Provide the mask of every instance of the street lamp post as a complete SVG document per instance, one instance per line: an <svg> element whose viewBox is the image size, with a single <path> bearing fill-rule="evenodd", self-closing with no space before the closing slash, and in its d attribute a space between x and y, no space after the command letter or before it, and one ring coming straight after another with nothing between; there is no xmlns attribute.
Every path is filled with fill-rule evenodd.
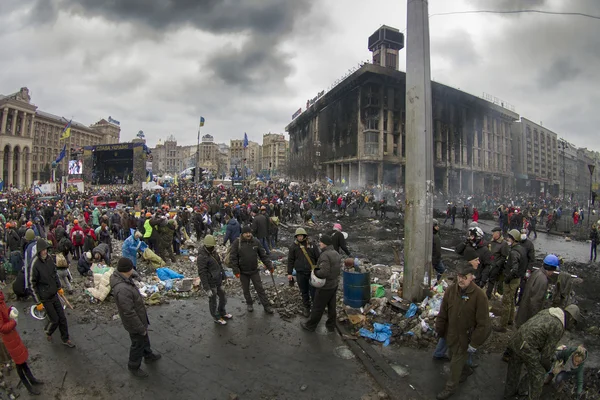
<svg viewBox="0 0 600 400"><path fill-rule="evenodd" d="M562 149L563 161L563 171L562 169L563 175L563 203L565 200L565 196L566 176L566 170L565 153L565 149L569 147L564 139L560 139L559 142L558 142Z"/></svg>
<svg viewBox="0 0 600 400"><path fill-rule="evenodd" d="M593 174L595 169L595 165L593 164L588 164L588 168L590 173L590 192L588 206L588 227L591 219L591 214L592 194L592 190Z"/></svg>

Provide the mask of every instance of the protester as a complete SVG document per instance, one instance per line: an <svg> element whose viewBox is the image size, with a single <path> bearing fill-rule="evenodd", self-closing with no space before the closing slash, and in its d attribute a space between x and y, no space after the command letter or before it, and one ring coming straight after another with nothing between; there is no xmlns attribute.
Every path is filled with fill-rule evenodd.
<svg viewBox="0 0 600 400"><path fill-rule="evenodd" d="M149 340L148 329L149 321L143 299L138 290L133 280L136 273L133 269L133 264L130 259L123 257L118 260L117 268L111 276L110 281L111 290L115 299L120 319L125 329L130 335L131 344L129 356L128 368L134 377L145 378L149 374L141 369L142 358L148 364L152 363L160 359L161 355L153 352Z"/></svg>
<svg viewBox="0 0 600 400"><path fill-rule="evenodd" d="M547 374L544 383L545 385L553 383L557 391L561 391L566 381L575 376L577 381L575 395L580 399L583 393L584 379L585 362L588 356L588 352L583 345L576 347L560 346L554 357L554 363L551 369Z"/></svg>
<svg viewBox="0 0 600 400"><path fill-rule="evenodd" d="M466 364L469 353L473 354L487 339L491 331L491 324L489 314L487 296L474 282L474 270L469 264L462 262L457 269L456 282L447 289L444 295L438 316L435 321L435 330L438 336L445 339L450 351L450 374L444 390L436 395L438 400L448 399L456 392L459 383L473 373L472 368Z"/></svg>
<svg viewBox="0 0 600 400"><path fill-rule="evenodd" d="M333 247L336 252L340 252L340 248L349 258L351 256L350 252L347 246L346 239L342 231L342 225L338 223L333 225L333 232L331 233L332 243Z"/></svg>
<svg viewBox="0 0 600 400"><path fill-rule="evenodd" d="M317 278L326 279L324 284L321 288L316 288L314 302L309 319L305 322L300 323L301 327L308 331L314 332L326 308L328 313L328 318L326 322L326 328L328 332L334 332L337 318L336 310L337 304L336 297L341 269L341 258L339 253L334 249L332 237L327 235L322 235L319 244L321 251L315 270L313 272Z"/></svg>
<svg viewBox="0 0 600 400"><path fill-rule="evenodd" d="M287 275L289 283L294 281L293 271L296 271L296 280L302 297L303 307L302 315L306 317L310 316L311 305L315 295L315 288L310 285L310 278L311 272L315 267L319 258L320 253L318 248L308 240L308 234L304 228L297 228L294 235L295 241L289 248L287 263Z"/></svg>
<svg viewBox="0 0 600 400"><path fill-rule="evenodd" d="M273 314L274 312L262 285L260 274L258 268L259 257L270 273L274 271L271 260L267 257L266 251L262 245L257 239L253 237L251 226L245 226L242 230L242 235L232 243L231 248L230 263L235 275L240 279L247 307L247 312L254 312L253 299L250 293L250 283L251 281L258 295L260 302L263 306L266 313Z"/></svg>
<svg viewBox="0 0 600 400"><path fill-rule="evenodd" d="M89 251L82 254L78 261L77 269L79 273L83 276L92 276L93 274L91 270L91 268L93 264L93 257L91 251Z"/></svg>
<svg viewBox="0 0 600 400"><path fill-rule="evenodd" d="M60 330L62 343L69 348L74 348L75 346L69 338L68 325L61 302L58 296L65 294L59 281L55 263L48 253L49 243L45 240L41 238L37 240L37 255L33 262L30 284L37 306L38 311L45 309L50 322L45 331L48 341L51 341L52 335L57 328Z"/></svg>
<svg viewBox="0 0 600 400"><path fill-rule="evenodd" d="M510 359L508 366L504 397L509 398L518 394L518 390L523 364L528 372L529 388L528 394L530 400L536 400L540 399L546 372L550 370L552 359L557 345L565 330L572 331L581 319L579 308L575 305L569 305L563 310L559 308L552 308L541 311L521 326L509 343Z"/></svg>
<svg viewBox="0 0 600 400"><path fill-rule="evenodd" d="M515 321L517 329L542 309L547 294L549 283L549 279L559 267L559 260L557 256L550 254L543 259L543 267L533 272L527 281L523 296L520 302Z"/></svg>
<svg viewBox="0 0 600 400"><path fill-rule="evenodd" d="M21 381L30 394L35 395L39 395L42 393L34 386L43 384L43 382L34 377L27 363L28 357L28 350L23 343L16 329L17 324L16 319L18 315L17 309L13 307L7 307L4 295L0 290L0 332L2 337L2 341L5 347L15 364L17 372Z"/></svg>
<svg viewBox="0 0 600 400"><path fill-rule="evenodd" d="M227 303L226 294L222 286L225 276L221 260L215 249L216 243L214 236L210 235L206 235L203 241L203 245L199 251L197 261L198 273L205 291L210 292L209 299L209 310L211 315L214 319L215 323L222 325L227 325L226 320L230 320L234 317L225 311L225 307ZM218 306L217 303L217 296L218 298Z"/></svg>

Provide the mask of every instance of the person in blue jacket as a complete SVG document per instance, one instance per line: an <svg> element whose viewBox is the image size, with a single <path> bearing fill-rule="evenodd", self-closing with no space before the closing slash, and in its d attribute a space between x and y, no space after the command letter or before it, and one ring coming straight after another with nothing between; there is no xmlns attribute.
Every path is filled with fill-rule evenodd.
<svg viewBox="0 0 600 400"><path fill-rule="evenodd" d="M147 244L141 241L142 236L141 232L137 231L131 235L123 242L122 249L122 256L127 258L131 260L135 270L136 268L137 258L137 254L138 250L142 252L147 248Z"/></svg>
<svg viewBox="0 0 600 400"><path fill-rule="evenodd" d="M226 232L223 243L223 245L226 245L229 240L231 244L232 243L240 236L241 232L241 226L237 220L236 218L230 218L227 223ZM226 217L226 221L228 217Z"/></svg>

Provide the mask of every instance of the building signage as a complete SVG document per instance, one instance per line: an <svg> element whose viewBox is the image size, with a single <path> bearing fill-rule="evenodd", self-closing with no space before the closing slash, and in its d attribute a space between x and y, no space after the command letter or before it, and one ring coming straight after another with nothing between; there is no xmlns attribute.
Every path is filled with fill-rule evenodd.
<svg viewBox="0 0 600 400"><path fill-rule="evenodd" d="M124 143L126 144L121 144L103 145L99 145L95 146L95 150L98 151L106 151L125 150L134 148L132 143Z"/></svg>
<svg viewBox="0 0 600 400"><path fill-rule="evenodd" d="M292 120L293 120L299 116L302 112L302 108L299 108L292 116Z"/></svg>
<svg viewBox="0 0 600 400"><path fill-rule="evenodd" d="M120 121L118 121L114 119L110 116L108 118L108 122L111 123L116 124L114 125L119 125L120 127Z"/></svg>
<svg viewBox="0 0 600 400"><path fill-rule="evenodd" d="M307 100L306 108L308 109L311 106L320 98L324 95L325 91L323 90L316 95L318 96L316 96L312 99Z"/></svg>

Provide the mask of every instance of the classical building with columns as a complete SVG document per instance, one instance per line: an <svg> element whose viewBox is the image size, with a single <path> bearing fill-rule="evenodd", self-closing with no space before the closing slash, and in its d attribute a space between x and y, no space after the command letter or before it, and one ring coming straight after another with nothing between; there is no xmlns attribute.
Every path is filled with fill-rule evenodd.
<svg viewBox="0 0 600 400"><path fill-rule="evenodd" d="M67 155L60 164L62 171L67 172L70 149L93 145L118 143L120 136L120 127L117 121L102 119L89 127L75 121L71 122L71 137L65 140L60 140L63 130L69 120L40 110L32 103L28 88L24 87L17 92L9 95L0 95L0 161L0 175L6 187L29 188L35 180L47 181L51 164L56 158L65 144L67 148Z"/></svg>

